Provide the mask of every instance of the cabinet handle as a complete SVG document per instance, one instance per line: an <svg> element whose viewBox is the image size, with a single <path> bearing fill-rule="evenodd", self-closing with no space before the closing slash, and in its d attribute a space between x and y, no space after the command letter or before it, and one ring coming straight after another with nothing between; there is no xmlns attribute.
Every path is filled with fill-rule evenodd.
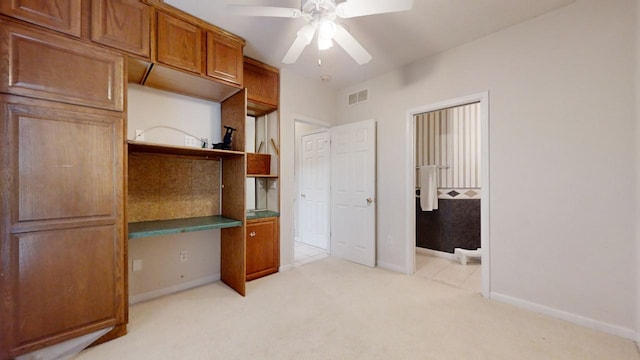
<svg viewBox="0 0 640 360"><path fill-rule="evenodd" d="M251 238L252 237L255 237L256 236L256 232L254 231L253 231L249 234Z"/></svg>

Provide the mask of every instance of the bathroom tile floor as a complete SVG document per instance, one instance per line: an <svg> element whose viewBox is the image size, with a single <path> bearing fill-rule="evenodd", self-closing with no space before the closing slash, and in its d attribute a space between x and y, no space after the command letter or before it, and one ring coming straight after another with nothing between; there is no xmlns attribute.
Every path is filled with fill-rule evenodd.
<svg viewBox="0 0 640 360"><path fill-rule="evenodd" d="M296 241L294 249L294 265L295 267L299 266L322 259L328 256L327 251L322 249L311 246L301 242Z"/></svg>
<svg viewBox="0 0 640 360"><path fill-rule="evenodd" d="M422 253L416 253L416 271L415 275L451 285L468 290L476 292L481 292L481 264L477 261L470 261L465 265L461 265L459 262L447 259L424 254Z"/></svg>

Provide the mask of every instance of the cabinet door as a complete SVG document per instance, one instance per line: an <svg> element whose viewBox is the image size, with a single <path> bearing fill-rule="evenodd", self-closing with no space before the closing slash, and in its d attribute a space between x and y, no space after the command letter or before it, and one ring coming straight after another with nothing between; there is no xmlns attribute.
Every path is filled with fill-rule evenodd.
<svg viewBox="0 0 640 360"><path fill-rule="evenodd" d="M176 18L162 12L157 12L157 51L157 61L161 63L179 68L185 70L200 74L202 69L202 30L197 26L182 20Z"/></svg>
<svg viewBox="0 0 640 360"><path fill-rule="evenodd" d="M221 34L208 31L207 34L207 75L218 79L223 80L242 86L243 82L243 45Z"/></svg>
<svg viewBox="0 0 640 360"><path fill-rule="evenodd" d="M149 6L142 3L138 0L92 0L92 10L91 37L93 41L138 55L149 58L150 18L150 13Z"/></svg>
<svg viewBox="0 0 640 360"><path fill-rule="evenodd" d="M248 92L248 100L251 101L273 106L277 109L279 96L278 92L279 84L279 74L277 70L260 63L252 59L245 58L244 65L244 82Z"/></svg>
<svg viewBox="0 0 640 360"><path fill-rule="evenodd" d="M81 0L2 0L0 3L0 12L6 15L54 30L78 37L81 36Z"/></svg>
<svg viewBox="0 0 640 360"><path fill-rule="evenodd" d="M3 300L0 304L0 359L9 358L111 326L126 327L125 250L123 231L123 157L122 114L52 102L0 95L0 141L5 145L0 150L0 189L3 195L0 224L0 290Z"/></svg>
<svg viewBox="0 0 640 360"><path fill-rule="evenodd" d="M124 55L88 44L83 43L58 35L6 21L0 28L0 53L4 54L0 59L0 92L51 100L112 110L122 111L124 106Z"/></svg>
<svg viewBox="0 0 640 360"><path fill-rule="evenodd" d="M277 218L265 218L267 219L253 220L248 222L246 228L246 255L247 259L246 264L247 280L252 280L278 271L279 265L279 250L278 227Z"/></svg>

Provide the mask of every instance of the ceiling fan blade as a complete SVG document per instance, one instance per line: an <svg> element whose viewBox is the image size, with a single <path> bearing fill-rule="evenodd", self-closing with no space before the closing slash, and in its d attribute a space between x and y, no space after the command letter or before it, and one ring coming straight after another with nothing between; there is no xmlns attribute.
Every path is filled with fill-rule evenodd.
<svg viewBox="0 0 640 360"><path fill-rule="evenodd" d="M410 10L413 4L413 0L348 0L337 5L336 9L336 13L339 17L348 18L385 13L396 12Z"/></svg>
<svg viewBox="0 0 640 360"><path fill-rule="evenodd" d="M362 65L367 63L373 58L368 52L350 33L345 30L343 26L337 24L335 34L333 38L358 64Z"/></svg>
<svg viewBox="0 0 640 360"><path fill-rule="evenodd" d="M227 5L226 8L230 14L246 16L276 17L293 18L297 18L302 14L300 10L295 8L274 7L266 6L258 6L236 5Z"/></svg>
<svg viewBox="0 0 640 360"><path fill-rule="evenodd" d="M311 41L314 35L316 27L312 24L308 24L303 27L297 32L297 36L295 40L284 57L282 62L286 64L292 64L296 62L298 58L301 54L304 49Z"/></svg>

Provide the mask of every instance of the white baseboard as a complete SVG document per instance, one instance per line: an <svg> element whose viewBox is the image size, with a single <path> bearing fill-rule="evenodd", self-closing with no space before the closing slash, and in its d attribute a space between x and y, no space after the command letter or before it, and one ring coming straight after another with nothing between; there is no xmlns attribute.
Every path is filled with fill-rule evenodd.
<svg viewBox="0 0 640 360"><path fill-rule="evenodd" d="M190 281L165 288L155 290L137 295L129 296L129 304L133 304L157 298L163 296L178 292L210 283L217 281L221 279L221 274L214 274L214 275L201 278Z"/></svg>
<svg viewBox="0 0 640 360"><path fill-rule="evenodd" d="M377 261L377 266L388 270L401 273L405 273L406 271L405 267L394 264L387 263L379 261Z"/></svg>
<svg viewBox="0 0 640 360"><path fill-rule="evenodd" d="M436 257L443 258L450 260L454 260L455 262L456 258L455 255L451 253L445 252L429 249L424 248L416 247L416 253L418 253Z"/></svg>
<svg viewBox="0 0 640 360"><path fill-rule="evenodd" d="M289 270L293 268L293 265L291 264L287 264L289 265L284 265L279 267L279 272L281 272Z"/></svg>
<svg viewBox="0 0 640 360"><path fill-rule="evenodd" d="M505 295L493 292L490 292L490 299L518 307L538 313L567 321L579 325L625 338L631 340L637 340L636 332L634 330L596 320L579 315L555 309L542 305Z"/></svg>

